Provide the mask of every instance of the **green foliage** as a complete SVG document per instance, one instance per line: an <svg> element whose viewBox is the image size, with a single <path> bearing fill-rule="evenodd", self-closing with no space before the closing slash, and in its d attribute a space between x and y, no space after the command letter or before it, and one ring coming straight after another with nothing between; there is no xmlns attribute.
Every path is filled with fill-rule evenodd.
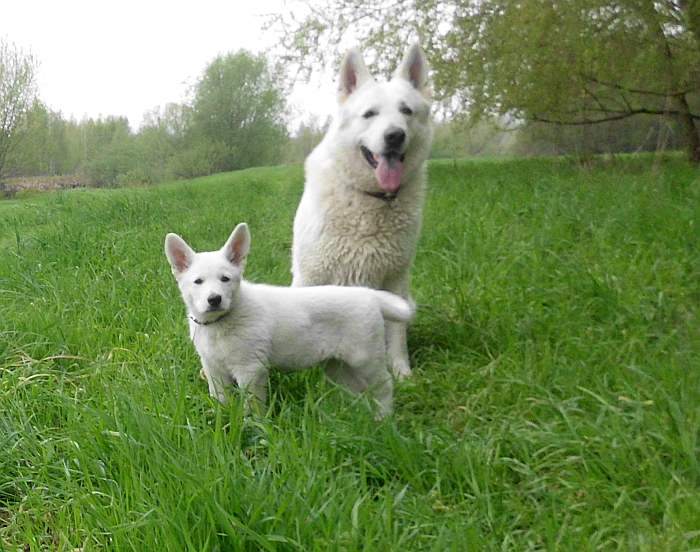
<svg viewBox="0 0 700 552"><path fill-rule="evenodd" d="M120 175L125 175L132 171L137 164L137 155L136 144L129 127L127 118L108 118L102 121L88 121L85 129L86 156L83 169L87 177L96 186L107 186L116 184Z"/></svg>
<svg viewBox="0 0 700 552"><path fill-rule="evenodd" d="M16 130L16 138L18 145L8 155L6 161L6 171L9 175L13 174L31 176L39 174L44 175L65 174L74 168L70 163L66 133L67 122L62 119L61 115L50 110L39 100L35 100L32 106L28 111L23 122Z"/></svg>
<svg viewBox="0 0 700 552"><path fill-rule="evenodd" d="M683 145L678 126L671 121L649 116L638 116L633 118L592 125L563 126L532 122L509 129L504 125L491 120L482 120L476 123L462 119L439 123L435 128L431 157L456 159L479 156L527 156L568 155L581 158L587 158L599 154L630 153L645 151L656 151L679 150Z"/></svg>
<svg viewBox="0 0 700 552"><path fill-rule="evenodd" d="M238 221L250 222L254 240L246 274L253 281L288 284L292 218L303 186L301 168L254 169L151 188L62 192L0 203L0 548L111 550L483 550L506 549L599 550L685 550L698 548L697 522L700 517L700 370L700 273L700 183L698 172L676 158L667 158L653 175L648 158L629 156L582 172L564 160L523 160L503 162L431 162L423 232L413 273L413 292L420 309L408 335L415 377L397 385L395 416L377 425L365 405L325 382L320 370L275 376L268 417L243 421L239 397L225 408L209 399L187 331L183 307L162 251L164 233L176 230L200 250L218 247Z"/></svg>
<svg viewBox="0 0 700 552"><path fill-rule="evenodd" d="M327 63L339 44L345 44L348 30L367 47L368 53L385 71L392 68L408 41L418 37L428 54L438 98L478 119L491 117L574 125L621 120L644 114L675 118L692 161L700 163L700 132L696 124L700 116L700 33L698 29L697 2L618 0L565 0L557 3L546 0L476 0L416 2L396 10L393 2L344 0L318 3L303 17L283 14L277 17L277 27L285 35L280 54L310 71L316 63Z"/></svg>
<svg viewBox="0 0 700 552"><path fill-rule="evenodd" d="M191 178L202 175L208 175L224 171L231 159L232 151L224 144L220 142L209 142L202 140L193 143L178 153L178 155L172 160L171 169L173 176L177 178Z"/></svg>
<svg viewBox="0 0 700 552"><path fill-rule="evenodd" d="M0 184L5 171L5 164L8 156L18 144L17 130L24 122L28 111L32 105L36 96L35 78L36 66L36 60L31 54L23 51L0 37Z"/></svg>
<svg viewBox="0 0 700 552"><path fill-rule="evenodd" d="M463 119L457 119L452 121L439 123L435 127L431 154L431 158L449 158L454 159L468 157L502 155L512 153L513 145L517 137L517 133L510 131L505 131L494 122L483 121L474 125Z"/></svg>
<svg viewBox="0 0 700 552"><path fill-rule="evenodd" d="M322 125L317 119L313 118L311 121L300 123L295 132L293 132L284 148L284 161L288 163L303 163L306 158L322 139L327 129L327 123Z"/></svg>
<svg viewBox="0 0 700 552"><path fill-rule="evenodd" d="M280 87L264 56L254 56L244 51L219 57L208 65L196 87L192 110L191 140L196 144L192 151L203 154L203 164L211 170L205 174L274 163L281 159L280 151L286 138L286 131L282 117L285 106Z"/></svg>
<svg viewBox="0 0 700 552"><path fill-rule="evenodd" d="M700 66L700 50L688 28L683 10L664 2L651 3L635 1L577 0L555 3L532 0L520 3L492 0L475 5L472 10L456 14L450 43L464 38L463 47L444 60L445 68L452 67L439 81L446 89L468 91L473 107L479 112L512 113L520 117L568 122L606 120L612 117L648 112L661 114L665 111L677 113L675 93L697 90L697 70Z"/></svg>
<svg viewBox="0 0 700 552"><path fill-rule="evenodd" d="M591 125L567 126L533 122L524 126L517 131L511 153L518 155L568 155L589 156L594 154L627 153L646 151L680 150L683 146L682 134L677 125L671 120L665 120L657 117L640 115L632 118Z"/></svg>
<svg viewBox="0 0 700 552"><path fill-rule="evenodd" d="M85 184L107 186L128 183L152 183L174 178L188 178L257 165L274 164L283 161L287 138L283 119L285 107L280 86L265 58L242 51L215 59L207 68L196 86L193 104L169 104L146 113L141 130L132 133L127 119L121 116L68 122L36 100L18 130L19 138L14 141L21 144L8 159L8 172L13 175L30 176L80 173Z"/></svg>
<svg viewBox="0 0 700 552"><path fill-rule="evenodd" d="M122 175L122 179L128 182L153 183L181 176L178 166L188 166L186 176L195 176L203 174L208 174L205 169L196 170L191 162L186 159L187 133L191 123L192 110L188 105L172 103L162 108L153 109L145 115L141 129L135 137L136 165L129 173Z"/></svg>

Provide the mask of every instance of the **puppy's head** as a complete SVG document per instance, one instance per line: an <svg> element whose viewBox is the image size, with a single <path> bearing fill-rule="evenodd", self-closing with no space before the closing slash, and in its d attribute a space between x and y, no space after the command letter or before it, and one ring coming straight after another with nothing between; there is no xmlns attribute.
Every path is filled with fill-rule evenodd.
<svg viewBox="0 0 700 552"><path fill-rule="evenodd" d="M407 52L390 81L381 83L374 81L358 51L352 50L346 55L341 65L339 92L339 134L345 143L343 145L367 174L373 174L374 186L388 197L397 194L406 176L421 166L427 157L432 136L429 95L427 82L428 69L424 54L416 43Z"/></svg>
<svg viewBox="0 0 700 552"><path fill-rule="evenodd" d="M246 223L241 223L236 227L223 247L217 251L197 253L179 236L170 232L165 238L165 252L190 315L202 322L213 322L229 313L235 306L243 271L250 246L250 234Z"/></svg>

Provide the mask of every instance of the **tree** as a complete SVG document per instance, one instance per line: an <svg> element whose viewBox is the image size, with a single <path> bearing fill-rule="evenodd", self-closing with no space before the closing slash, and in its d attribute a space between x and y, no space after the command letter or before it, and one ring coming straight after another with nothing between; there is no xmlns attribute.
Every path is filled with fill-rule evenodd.
<svg viewBox="0 0 700 552"><path fill-rule="evenodd" d="M244 51L239 52L218 57L208 65L195 88L190 131L193 151L200 151L209 158L210 172L237 169L279 161L281 157L280 152L287 135L283 119L285 107L281 87L264 57L256 56Z"/></svg>
<svg viewBox="0 0 700 552"><path fill-rule="evenodd" d="M74 167L68 164L68 143L66 137L66 130L67 124L60 114L49 109L39 100L35 99L31 107L27 112L23 122L15 131L15 143L20 147L14 147L7 155L5 167L8 174L15 174L24 176L65 174L72 171Z"/></svg>
<svg viewBox="0 0 700 552"><path fill-rule="evenodd" d="M321 124L317 117L312 117L311 119L300 123L297 128L290 136L284 149L285 153L284 161L288 163L303 163L306 158L322 139L327 129L327 124Z"/></svg>
<svg viewBox="0 0 700 552"><path fill-rule="evenodd" d="M139 168L140 180L144 182L157 182L173 177L177 171L173 169L178 163L176 156L185 149L187 135L191 122L192 111L190 106L177 103L167 103L164 108L156 108L146 113L140 130L136 138L139 155Z"/></svg>
<svg viewBox="0 0 700 552"><path fill-rule="evenodd" d="M36 62L32 55L24 52L12 44L0 39L0 178L2 177L7 157L17 142L16 137L17 130L23 122L27 112L30 108L36 95L35 78Z"/></svg>
<svg viewBox="0 0 700 552"><path fill-rule="evenodd" d="M432 158L454 158L478 156L492 156L512 153L512 148L516 144L519 133L504 131L497 121L491 121L484 119L475 124L471 124L463 118L455 118L449 121L441 122L435 125L431 154Z"/></svg>
<svg viewBox="0 0 700 552"><path fill-rule="evenodd" d="M110 186L119 183L121 179L129 179L125 176L137 166L139 157L135 139L131 132L127 117L108 117L96 120L89 119L81 123L84 145L84 157L82 165L82 170L92 183L99 186Z"/></svg>
<svg viewBox="0 0 700 552"><path fill-rule="evenodd" d="M283 30L283 45L288 50L287 61L306 69L314 62L325 62L330 51L345 40L348 28L374 52L388 50L393 54L378 61L389 67L411 36L421 39L434 71L434 82L438 96L478 118L486 115L561 125L590 125L644 115L673 118L682 129L690 160L700 164L700 0L459 0L455 2L436 0L406 4L393 1L340 0L312 4L306 17L297 22L281 16L276 22Z"/></svg>

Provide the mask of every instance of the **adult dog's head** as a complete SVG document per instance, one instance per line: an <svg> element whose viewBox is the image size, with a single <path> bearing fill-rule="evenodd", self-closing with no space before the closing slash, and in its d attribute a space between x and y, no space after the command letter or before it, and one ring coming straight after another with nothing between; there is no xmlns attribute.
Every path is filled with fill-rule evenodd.
<svg viewBox="0 0 700 552"><path fill-rule="evenodd" d="M429 95L427 87L427 64L421 48L417 44L410 47L389 82L374 81L357 49L347 53L341 65L339 84L339 114L335 122L338 142L345 155L349 155L354 174L370 175L375 178L362 178L357 180L365 192L382 199L391 200L400 192L402 186L421 167L428 156L432 135Z"/></svg>

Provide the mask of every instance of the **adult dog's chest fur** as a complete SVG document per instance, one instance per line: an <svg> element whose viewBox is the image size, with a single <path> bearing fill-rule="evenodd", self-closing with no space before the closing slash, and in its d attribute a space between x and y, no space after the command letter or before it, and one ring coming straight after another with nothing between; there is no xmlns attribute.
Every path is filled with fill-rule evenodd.
<svg viewBox="0 0 700 552"><path fill-rule="evenodd" d="M362 285L377 288L383 288L388 281L407 269L415 253L415 244L420 230L421 208L415 204L409 205L399 199L389 203L377 198L360 196L352 198L338 198L323 211L317 230L305 241L300 267L306 285L334 284L339 285Z"/></svg>

